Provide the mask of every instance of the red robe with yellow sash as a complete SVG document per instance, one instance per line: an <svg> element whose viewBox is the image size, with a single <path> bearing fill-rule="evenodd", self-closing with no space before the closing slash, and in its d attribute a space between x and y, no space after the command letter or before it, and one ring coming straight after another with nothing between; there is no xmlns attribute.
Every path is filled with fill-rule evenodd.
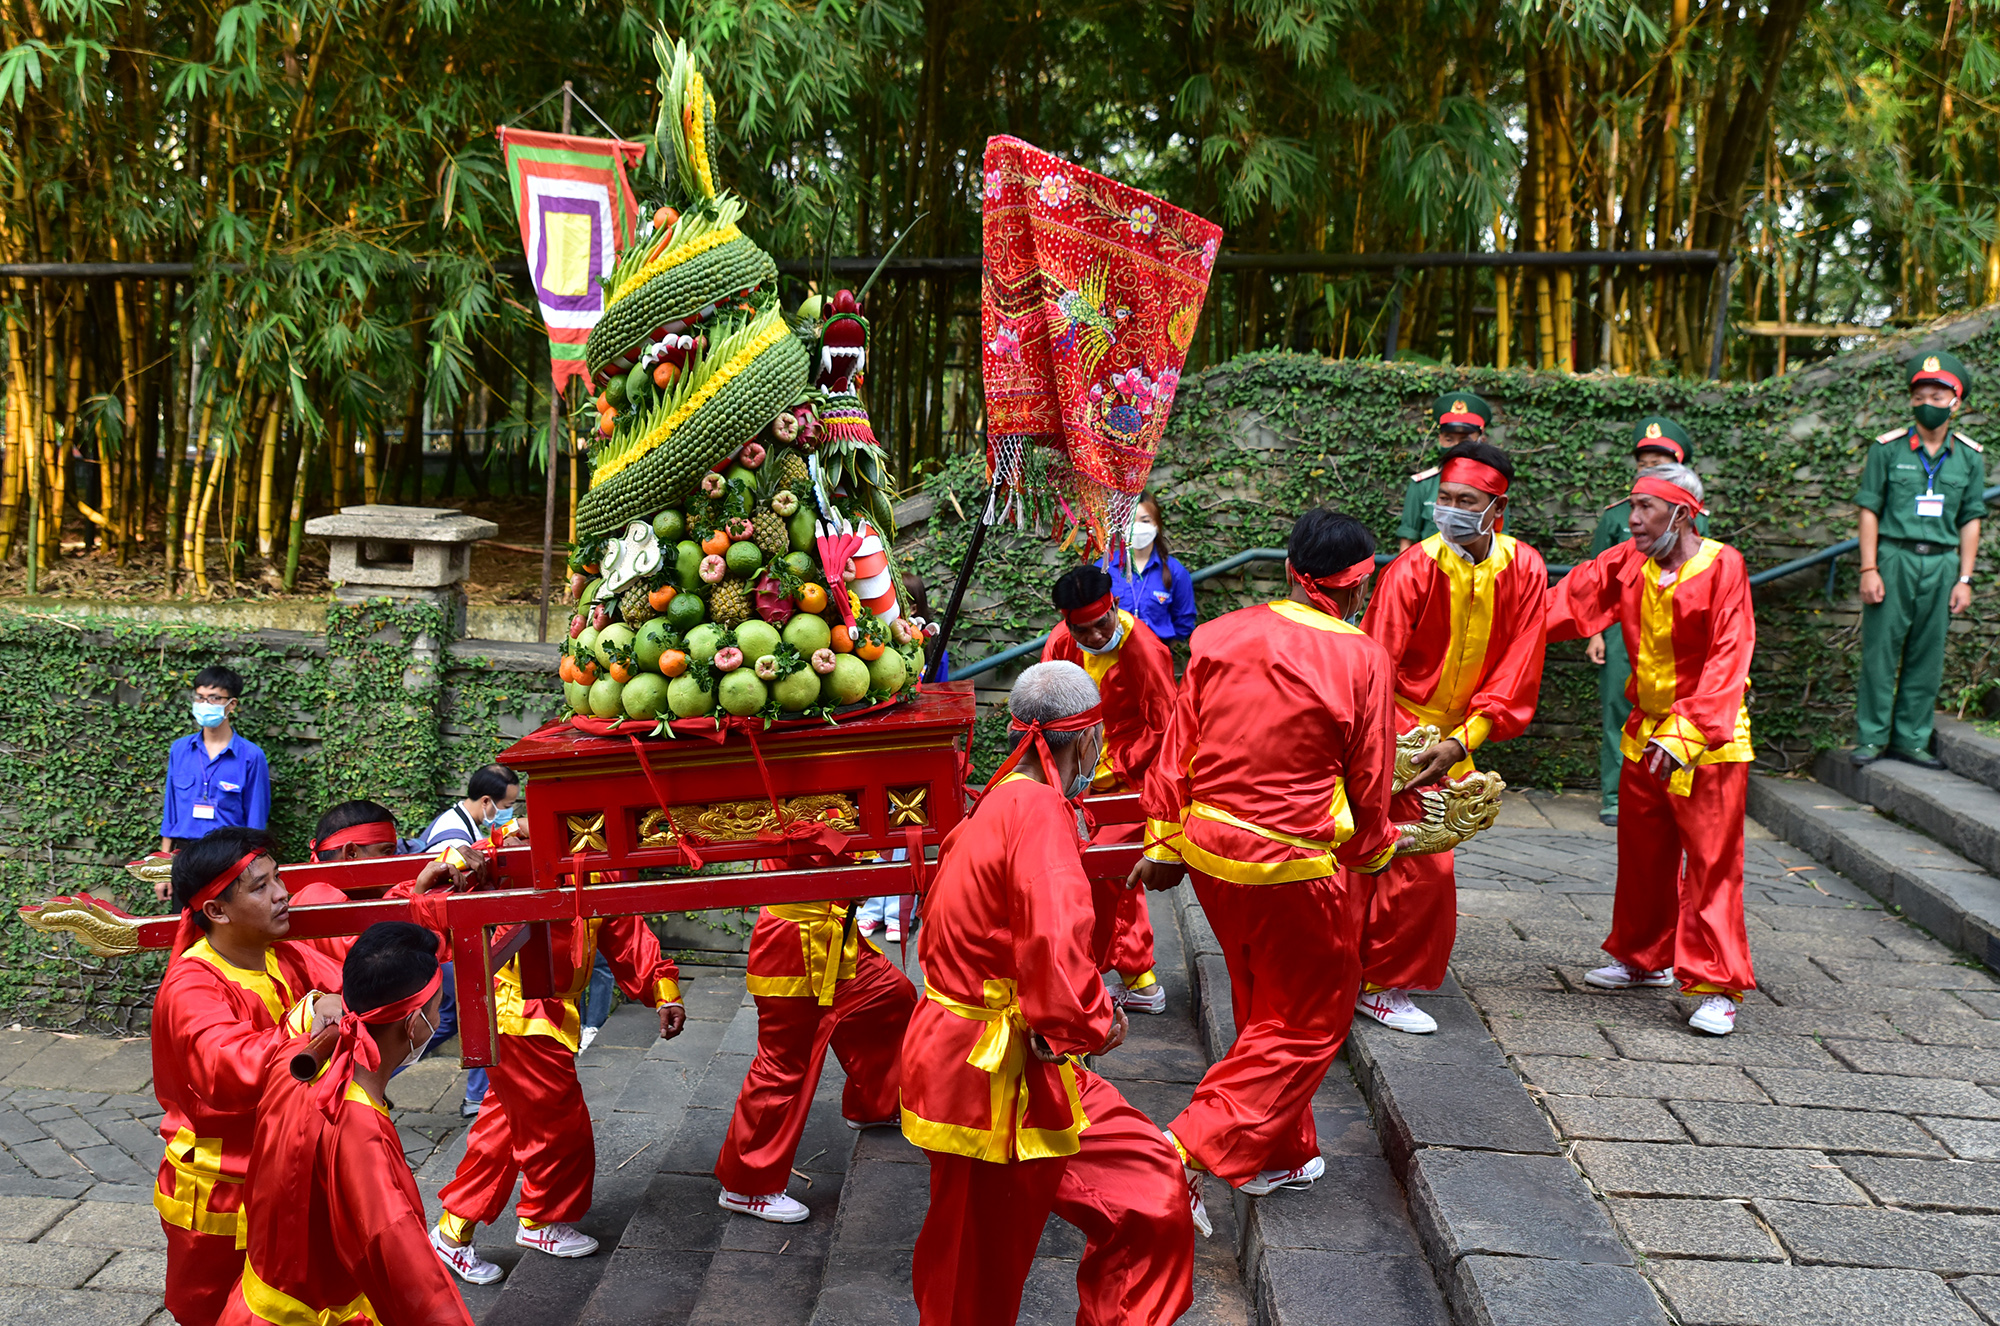
<svg viewBox="0 0 2000 1326"><path fill-rule="evenodd" d="M810 1111L826 1053L830 1047L845 1070L842 1117L857 1123L876 1123L897 1118L902 1038L918 998L909 980L872 945L845 926L846 906L835 901L764 907L752 932L747 962L747 986L759 1009L757 1051L740 1092L714 1173L726 1191L756 1197L784 1191ZM786 862L765 862L766 869L787 869Z"/></svg>
<svg viewBox="0 0 2000 1326"><path fill-rule="evenodd" d="M1094 655L1077 645L1066 622L1058 623L1044 647L1041 661L1070 661L1084 668L1099 688L1105 723L1104 745L1092 784L1093 793L1107 794L1138 790L1157 754L1171 715L1176 690L1172 655L1151 629L1130 612L1118 611L1124 635L1117 648ZM1154 984L1154 937L1143 890L1126 889L1109 880L1093 882L1098 920L1092 943L1101 968L1118 972L1129 990L1142 990ZM1135 841L1142 825L1103 825L1095 842Z"/></svg>
<svg viewBox="0 0 2000 1326"><path fill-rule="evenodd" d="M221 1326L294 1326L298 1323L360 1319L392 1326L472 1326L452 1277L430 1246L424 1209L397 1132L384 1110L358 1083L348 1082L334 1119L328 1120L315 1097L318 1083L299 1083L289 1073L289 1060L307 1044L301 1037L278 1045L267 1058L255 1139L246 1181L247 1261L222 1313Z"/></svg>
<svg viewBox="0 0 2000 1326"><path fill-rule="evenodd" d="M1149 858L1184 861L1230 970L1239 1036L1227 1054L1210 1068L1171 1131L1194 1162L1237 1184L1267 1169L1289 1169L1319 1154L1310 1101L1347 1035L1360 982L1359 941L1372 879L1393 855L1396 837L1390 811L1394 737L1390 663L1380 646L1355 627L1305 604L1285 600L1233 611L1198 628L1165 744L1145 784Z"/></svg>
<svg viewBox="0 0 2000 1326"><path fill-rule="evenodd" d="M591 1206L595 1168L594 1135L574 1064L582 1030L576 1000L588 984L596 951L604 954L626 996L652 1007L680 1001L677 964L665 957L643 916L588 919L580 962L571 962L576 920L549 922L557 997L530 1000L523 997L517 956L495 975L497 1030L505 1039L489 1075L491 1089L469 1134L466 1154L440 1196L445 1234L460 1241L469 1237L472 1226L496 1220L521 1179L517 1215L530 1227L578 1220Z"/></svg>
<svg viewBox="0 0 2000 1326"><path fill-rule="evenodd" d="M1594 634L1618 622L1633 666L1626 693L1633 705L1621 742L1624 758L1619 787L1618 871L1612 930L1603 947L1612 957L1637 970L1675 969L1685 993L1741 993L1755 984L1743 912L1743 831L1748 765L1754 756L1745 696L1756 631L1747 569L1739 551L1705 538L1696 553L1674 573L1666 573L1633 542L1621 543L1577 567L1555 589L1548 617L1547 637L1554 642ZM1677 771L1663 784L1641 764L1650 744L1658 744L1676 759Z"/></svg>
<svg viewBox="0 0 2000 1326"><path fill-rule="evenodd" d="M243 1179L250 1160L265 1061L272 1048L310 1028L313 993L340 990L340 972L316 951L285 941L268 947L263 971L247 971L225 962L204 937L171 961L156 996L151 1024L154 1091L165 1113L158 1127L166 1145L153 1198L168 1242L165 1296L167 1308L183 1326L205 1326L216 1321L242 1267L244 1254Z"/></svg>
<svg viewBox="0 0 2000 1326"><path fill-rule="evenodd" d="M1030 1053L1029 1036L1039 1034L1054 1052L1075 1057L1101 1047L1115 1016L1089 949L1093 920L1072 805L1053 788L1018 774L995 787L945 842L919 940L927 986L903 1040L903 1134L931 1154L931 1202L914 1254L913 1283L923 1323L1013 1323L1046 1218L1052 1211L1084 1231L1088 1245L1078 1270L1079 1323L1170 1322L1192 1303L1192 1222L1179 1162L1154 1124L1072 1057L1051 1065Z"/></svg>
<svg viewBox="0 0 2000 1326"><path fill-rule="evenodd" d="M1435 534L1407 550L1380 573L1362 625L1393 662L1398 733L1426 724L1463 743L1468 757L1449 772L1459 778L1474 770L1473 754L1487 741L1506 741L1523 732L1536 708L1545 655L1544 622L1548 592L1546 565L1536 549L1500 533L1485 559L1469 563ZM1399 857L1375 878L1361 952L1365 988L1437 989L1445 977L1455 937L1456 885L1452 852ZM1396 796L1391 811L1398 823L1420 819L1422 806L1413 788Z"/></svg>

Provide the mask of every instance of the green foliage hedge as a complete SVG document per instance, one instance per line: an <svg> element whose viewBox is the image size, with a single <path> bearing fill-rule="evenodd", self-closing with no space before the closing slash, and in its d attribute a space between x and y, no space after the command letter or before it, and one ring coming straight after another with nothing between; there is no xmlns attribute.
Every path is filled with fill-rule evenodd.
<svg viewBox="0 0 2000 1326"><path fill-rule="evenodd" d="M1507 527L1559 564L1582 558L1601 510L1628 489L1630 422L1653 412L1675 416L1689 428L1714 515L1712 533L1743 550L1754 573L1853 534L1852 493L1874 435L1909 419L1901 362L1918 349L1952 348L1976 375L1958 427L1982 439L1986 402L2000 387L2000 340L1992 311L1771 382L1746 385L1443 368L1279 354L1246 355L1183 383L1153 477L1173 552L1191 571L1253 546L1282 547L1294 516L1307 506L1331 502L1363 517L1391 553L1407 476L1435 462L1426 408L1438 393L1469 388L1498 411L1488 435L1517 459ZM1855 561L1840 561L1830 600L1824 567L1758 590L1759 648L1753 675L1753 728L1766 767L1794 767L1814 750L1850 740L1854 674L1859 662ZM1031 532L997 528L989 539L952 651L958 667L1052 625L1047 588L1070 557ZM1492 750L1491 760L1512 781L1541 787L1596 785L1597 673L1572 643L1552 647L1536 724L1524 738ZM985 490L983 460L965 457L931 479L937 511L903 553L928 579L933 610L941 616ZM1974 608L1953 626L1944 702L1992 675L1997 628L1991 580L1978 584ZM1200 585L1196 599L1203 619L1281 592L1282 569L1270 565ZM987 768L1004 734L983 728L977 751ZM1982 571L1990 576L1997 521L1987 521Z"/></svg>

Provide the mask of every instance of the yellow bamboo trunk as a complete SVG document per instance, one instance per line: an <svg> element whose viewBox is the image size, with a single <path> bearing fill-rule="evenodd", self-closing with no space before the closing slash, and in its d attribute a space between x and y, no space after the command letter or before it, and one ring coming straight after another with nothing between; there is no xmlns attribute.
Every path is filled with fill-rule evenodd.
<svg viewBox="0 0 2000 1326"><path fill-rule="evenodd" d="M1510 278L1505 268L1495 268L1496 344L1496 367L1504 371L1510 366L1511 340L1513 330L1511 301L1509 292ZM1507 245L1502 211L1496 207L1492 222L1492 227L1496 252L1505 252Z"/></svg>
<svg viewBox="0 0 2000 1326"><path fill-rule="evenodd" d="M215 384L211 381L205 394L199 416L199 430L193 443L190 483L183 526L181 565L186 572L194 572L196 564L195 551L203 542L202 527L206 512L203 464L214 413ZM216 454L218 461L224 449L218 444ZM206 583L203 577L198 585L205 593Z"/></svg>
<svg viewBox="0 0 2000 1326"><path fill-rule="evenodd" d="M351 446L346 444L346 425L344 419L335 417L328 434L330 481L334 506L338 508L346 505L352 465Z"/></svg>
<svg viewBox="0 0 2000 1326"><path fill-rule="evenodd" d="M378 503L380 481L379 430L372 426L367 429L363 441L363 489L365 503L372 504Z"/></svg>
<svg viewBox="0 0 2000 1326"><path fill-rule="evenodd" d="M1550 97L1555 123L1545 128L1545 137L1553 143L1550 198L1554 216L1554 249L1565 253L1574 249L1573 161L1568 120L1568 102L1564 67L1559 59ZM1555 271L1554 310L1555 367L1565 373L1574 372L1574 272L1564 267Z"/></svg>
<svg viewBox="0 0 2000 1326"><path fill-rule="evenodd" d="M279 433L284 412L282 397L274 402L264 426L260 455L257 501L257 532L259 556L267 562L272 558L274 547L274 514L272 506Z"/></svg>

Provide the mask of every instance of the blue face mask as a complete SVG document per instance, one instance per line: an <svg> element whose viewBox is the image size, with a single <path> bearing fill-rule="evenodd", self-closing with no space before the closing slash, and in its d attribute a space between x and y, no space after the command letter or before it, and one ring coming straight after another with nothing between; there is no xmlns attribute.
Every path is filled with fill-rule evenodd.
<svg viewBox="0 0 2000 1326"><path fill-rule="evenodd" d="M497 827L503 826L513 821L516 813L515 808L511 806L503 806L498 809L490 822L492 826Z"/></svg>
<svg viewBox="0 0 2000 1326"><path fill-rule="evenodd" d="M1094 649L1072 635L1072 638L1080 649L1087 653L1094 655L1099 655L1117 650L1122 643L1123 631L1122 617L1108 643Z"/></svg>
<svg viewBox="0 0 2000 1326"><path fill-rule="evenodd" d="M1086 767L1081 769L1072 779L1064 792L1065 798L1074 802L1088 792L1095 778L1096 766L1102 760L1103 749L1101 744L1098 754Z"/></svg>
<svg viewBox="0 0 2000 1326"><path fill-rule="evenodd" d="M214 728L222 723L226 716L226 703L212 703L196 701L192 705L192 715L198 726L204 729Z"/></svg>

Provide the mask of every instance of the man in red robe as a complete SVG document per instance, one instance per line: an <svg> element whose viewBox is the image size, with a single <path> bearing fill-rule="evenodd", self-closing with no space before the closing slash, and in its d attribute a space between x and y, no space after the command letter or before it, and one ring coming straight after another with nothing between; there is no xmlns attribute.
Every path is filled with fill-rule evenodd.
<svg viewBox="0 0 2000 1326"><path fill-rule="evenodd" d="M1130 882L1158 889L1177 884L1184 864L1228 965L1239 1033L1231 1049L1211 1067L1168 1133L1191 1171L1205 1168L1251 1196L1309 1183L1324 1172L1310 1102L1348 1033L1361 978L1359 945L1373 880L1400 842L1390 812L1394 735L1390 662L1379 645L1347 621L1374 566L1374 537L1353 516L1315 508L1297 519L1288 544L1289 598L1224 614L1198 630L1163 750L1147 778L1148 847Z"/></svg>
<svg viewBox="0 0 2000 1326"><path fill-rule="evenodd" d="M1087 1246L1077 1274L1082 1326L1171 1322L1192 1304L1191 1202L1179 1162L1155 1125L1077 1060L1083 1054L1108 1052L1123 1040L1126 1016L1108 997L1089 950L1093 922L1073 800L1088 788L1102 749L1102 716L1090 677L1077 665L1052 661L1025 669L1009 698L1018 743L973 813L946 840L919 937L927 988L904 1038L902 1103L904 1135L929 1153L932 1199L913 1257L914 1294L924 1326L1013 1324L1040 1236L1051 1211L1084 1232Z"/></svg>
<svg viewBox="0 0 2000 1326"><path fill-rule="evenodd" d="M320 817L311 846L313 863L321 863L373 859L396 854L399 840L392 811L372 801L357 798L332 807ZM330 882L322 880L305 883L290 895L294 906L311 906L341 903L350 900L345 892ZM319 951L337 964L343 963L355 940L350 935L298 941Z"/></svg>
<svg viewBox="0 0 2000 1326"><path fill-rule="evenodd" d="M577 998L588 984L597 951L602 951L626 996L658 1008L662 1039L677 1037L685 1023L676 963L665 957L643 916L549 922L556 995L547 999L524 998L518 956L496 974L494 988L499 1044L486 1101L470 1131L466 1154L440 1196L443 1213L430 1238L437 1255L460 1277L481 1285L501 1278L502 1268L480 1256L471 1241L475 1226L497 1221L521 1179L516 1244L565 1259L592 1255L599 1242L574 1227L591 1206L595 1171L594 1134L575 1068L581 1029Z"/></svg>
<svg viewBox="0 0 2000 1326"><path fill-rule="evenodd" d="M1052 598L1065 619L1050 633L1041 661L1065 660L1082 666L1099 689L1105 721L1105 743L1089 790L1106 795L1137 790L1157 754L1172 710L1175 684L1172 654L1144 622L1116 606L1110 574L1095 564L1073 568L1055 583ZM1164 1014L1166 997L1154 973L1154 938L1143 890L1121 888L1114 882L1093 883L1099 923L1092 942L1101 968L1119 978L1114 994L1128 1011ZM1095 837L1098 842L1134 841L1143 830L1141 824L1105 825Z"/></svg>
<svg viewBox="0 0 2000 1326"><path fill-rule="evenodd" d="M896 1125L902 1039L918 999L909 979L847 924L845 903L820 902L763 907L751 935L746 984L758 1007L758 1048L738 1098L714 1173L724 1189L717 1200L723 1208L780 1224L808 1219L811 1211L785 1191L829 1047L846 1071L841 1113L851 1129ZM766 868L783 868L786 863L772 860Z"/></svg>
<svg viewBox="0 0 2000 1326"><path fill-rule="evenodd" d="M1398 822L1414 821L1423 812L1415 789L1474 772L1473 754L1487 741L1506 741L1522 733L1536 708L1545 652L1543 629L1548 589L1545 561L1532 547L1499 531L1514 467L1504 450L1484 442L1466 442L1444 453L1434 513L1438 531L1403 552L1380 575L1361 625L1393 662L1397 731L1429 725L1442 735L1418 754L1416 774L1390 807ZM1436 1031L1437 1022L1410 999L1411 990L1433 991L1443 983L1455 938L1456 886L1452 852L1399 857L1374 879L1361 951L1363 986L1356 1010L1398 1030L1422 1034Z"/></svg>
<svg viewBox="0 0 2000 1326"><path fill-rule="evenodd" d="M422 1052L436 1025L443 993L437 935L407 921L374 924L351 944L342 972L346 1005L337 1040L313 1081L296 1081L290 1068L294 1057L314 1049L304 1037L277 1044L266 1057L254 1144L246 1179L247 1256L221 1315L222 1326L289 1326L366 1320L392 1326L471 1326L471 1319L450 1276L429 1249L423 1204L384 1102L390 1073Z"/></svg>
<svg viewBox="0 0 2000 1326"><path fill-rule="evenodd" d="M1744 815L1749 761L1754 757L1745 698L1756 627L1747 572L1740 552L1694 532L1693 520L1706 512L1701 479L1681 464L1664 464L1642 470L1633 483L1629 522L1633 537L1580 565L1556 587L1547 619L1550 642L1588 636L1618 623L1633 665L1627 693L1634 707L1624 730L1619 796L1618 867L1612 929L1603 947L1614 963L1587 973L1587 983L1605 989L1679 985L1682 993L1703 997L1688 1025L1718 1036L1733 1030L1743 993L1755 985L1743 910Z"/></svg>
<svg viewBox="0 0 2000 1326"><path fill-rule="evenodd" d="M183 1326L209 1326L217 1320L244 1259L243 1184L252 1149L255 1116L266 1058L277 1045L340 1015L339 991L341 971L315 951L289 941L289 897L277 871L273 839L262 830L224 826L179 850L172 865L172 892L183 913L169 965L155 999L152 1028L154 1091L164 1111L159 1130L166 1143L154 1198L167 1241L166 1307Z"/></svg>

